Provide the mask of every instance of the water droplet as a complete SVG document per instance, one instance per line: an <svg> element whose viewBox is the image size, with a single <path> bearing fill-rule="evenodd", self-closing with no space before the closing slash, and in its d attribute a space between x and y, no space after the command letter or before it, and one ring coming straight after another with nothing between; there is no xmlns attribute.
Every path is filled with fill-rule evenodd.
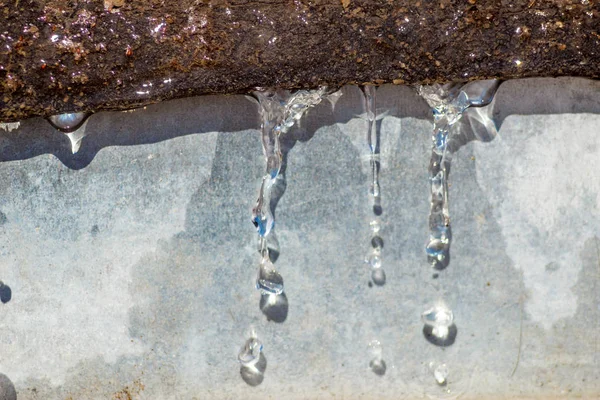
<svg viewBox="0 0 600 400"><path fill-rule="evenodd" d="M372 340L368 345L369 351L371 355L371 359L369 363L369 367L373 373L379 376L383 376L387 370L386 364L382 357L383 353L383 349L381 343L377 340Z"/></svg>
<svg viewBox="0 0 600 400"><path fill-rule="evenodd" d="M386 276L385 272L383 268L376 268L378 269L373 269L371 274L371 278L374 284L378 286L382 286L385 285L386 281Z"/></svg>
<svg viewBox="0 0 600 400"><path fill-rule="evenodd" d="M74 131L78 129L87 119L91 114L82 112L78 112L76 113L67 113L56 115L50 116L48 120L52 126L64 133L69 133Z"/></svg>
<svg viewBox="0 0 600 400"><path fill-rule="evenodd" d="M370 222L370 226L373 233L376 234L380 232L381 226L379 222L380 221L374 220Z"/></svg>
<svg viewBox="0 0 600 400"><path fill-rule="evenodd" d="M383 239L379 236L373 236L371 240L371 244L374 249L379 249L379 250L383 249L384 243Z"/></svg>
<svg viewBox="0 0 600 400"><path fill-rule="evenodd" d="M442 340L448 338L450 328L453 324L454 319L453 312L444 305L440 304L430 308L423 312L421 317L423 322L427 325L432 327L432 335Z"/></svg>
<svg viewBox="0 0 600 400"><path fill-rule="evenodd" d="M265 237L269 234L274 226L274 218L270 208L270 191L272 184L271 180L267 175L263 179L256 204L252 211L252 222L256 228L259 235Z"/></svg>
<svg viewBox="0 0 600 400"><path fill-rule="evenodd" d="M430 362L430 369L432 370L436 383L440 386L447 386L447 379L449 374L449 370L446 364L444 363Z"/></svg>
<svg viewBox="0 0 600 400"><path fill-rule="evenodd" d="M367 255L365 261L367 263L374 269L378 269L382 267L382 262L380 252L376 249L372 249Z"/></svg>
<svg viewBox="0 0 600 400"><path fill-rule="evenodd" d="M267 363L266 359L262 351L263 347L260 341L253 335L250 339L247 340L244 346L240 351L238 355L238 359L241 365L240 370L240 374L243 380L249 385L254 387L260 385L264 379L264 373L266 369Z"/></svg>
<svg viewBox="0 0 600 400"><path fill-rule="evenodd" d="M240 351L238 355L238 359L240 363L245 366L252 366L256 364L259 360L260 355L263 350L263 345L256 337L252 337L248 339Z"/></svg>
<svg viewBox="0 0 600 400"><path fill-rule="evenodd" d="M277 295L283 293L283 279L281 275L276 271L275 267L272 263L268 258L264 258L261 262L259 267L257 280L256 285L257 289L261 291L262 294L273 294Z"/></svg>
<svg viewBox="0 0 600 400"><path fill-rule="evenodd" d="M92 114L80 112L78 113L66 113L49 117L48 120L52 126L66 134L71 143L71 149L73 154L77 153L81 145L82 139L86 136L85 127L84 125L88 118Z"/></svg>

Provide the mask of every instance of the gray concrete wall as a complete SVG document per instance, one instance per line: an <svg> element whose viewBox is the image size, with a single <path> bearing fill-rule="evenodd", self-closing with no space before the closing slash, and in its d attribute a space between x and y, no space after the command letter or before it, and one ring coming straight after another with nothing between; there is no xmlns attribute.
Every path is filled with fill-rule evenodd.
<svg viewBox="0 0 600 400"><path fill-rule="evenodd" d="M41 119L25 120L16 130L0 131L0 277L4 284L0 289L0 398L13 399L11 381L19 399L256 399L543 398L600 397L600 180L597 163L600 158L600 99L598 82L576 79L537 79L504 82L489 109L499 127L498 135L485 135L487 142L472 140L481 135L477 124L461 124L451 177L450 204L454 239L450 266L435 279L424 254L429 206L427 171L432 121L426 104L407 87L384 86L378 92L382 149L381 185L384 286L372 285L364 257L369 249L368 157L360 90L347 86L334 108L328 101L313 109L284 139L286 165L276 212L276 233L281 252L276 264L286 283L287 311L268 320L253 282L259 258L250 217L264 168L256 103L241 96L194 98L169 102L128 113L102 113L90 117L79 153L71 155L69 139ZM453 308L457 329L456 342L443 349L424 339L420 313L440 296ZM262 342L267 365L262 384L252 388L241 379L237 353L253 330ZM371 340L380 340L387 371L382 377L369 370ZM447 387L438 387L428 366L431 361L445 362L450 370Z"/></svg>

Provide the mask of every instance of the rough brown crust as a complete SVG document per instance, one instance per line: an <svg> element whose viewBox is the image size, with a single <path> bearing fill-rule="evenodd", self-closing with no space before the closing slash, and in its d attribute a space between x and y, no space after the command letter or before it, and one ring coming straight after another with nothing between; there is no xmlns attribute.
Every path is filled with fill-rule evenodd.
<svg viewBox="0 0 600 400"><path fill-rule="evenodd" d="M68 111L114 109L126 109L166 99L210 93L244 93L257 86L312 87L323 84L335 86L351 83L426 83L463 79L572 75L596 78L600 75L600 11L594 0L517 0L513 1L487 0L401 0L397 1L357 0L170 1L148 0L0 0L0 121L9 122L37 115L46 116Z"/></svg>

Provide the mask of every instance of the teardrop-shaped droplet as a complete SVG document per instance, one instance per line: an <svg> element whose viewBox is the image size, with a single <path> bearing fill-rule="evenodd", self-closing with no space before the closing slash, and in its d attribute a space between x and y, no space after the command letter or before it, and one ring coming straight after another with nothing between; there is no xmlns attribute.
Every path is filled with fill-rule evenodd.
<svg viewBox="0 0 600 400"><path fill-rule="evenodd" d="M87 119L92 113L78 112L76 113L67 113L55 115L48 117L48 120L52 126L64 133L69 133L74 131L78 129Z"/></svg>
<svg viewBox="0 0 600 400"><path fill-rule="evenodd" d="M259 268L257 280L256 285L257 289L261 291L262 294L273 294L277 295L282 293L284 288L282 276L277 272L274 266L268 258L266 258L261 261Z"/></svg>
<svg viewBox="0 0 600 400"><path fill-rule="evenodd" d="M262 343L256 338L252 337L246 341L245 345L240 351L238 355L238 359L241 364L245 366L253 366L259 361L260 355L263 349Z"/></svg>

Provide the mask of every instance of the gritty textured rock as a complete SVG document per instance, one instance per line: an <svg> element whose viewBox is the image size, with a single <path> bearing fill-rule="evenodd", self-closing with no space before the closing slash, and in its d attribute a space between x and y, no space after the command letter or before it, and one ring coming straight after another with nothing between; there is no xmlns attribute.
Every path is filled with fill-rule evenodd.
<svg viewBox="0 0 600 400"><path fill-rule="evenodd" d="M6 122L76 110L126 109L166 99L211 93L241 93L258 86L311 87L324 84L338 86L349 83L420 83L464 79L570 75L597 78L599 73L600 10L594 1L476 0L454 1L296 0L238 1L210 0L206 1L184 0L178 2L106 0L68 2L55 0L0 0L0 120Z"/></svg>

